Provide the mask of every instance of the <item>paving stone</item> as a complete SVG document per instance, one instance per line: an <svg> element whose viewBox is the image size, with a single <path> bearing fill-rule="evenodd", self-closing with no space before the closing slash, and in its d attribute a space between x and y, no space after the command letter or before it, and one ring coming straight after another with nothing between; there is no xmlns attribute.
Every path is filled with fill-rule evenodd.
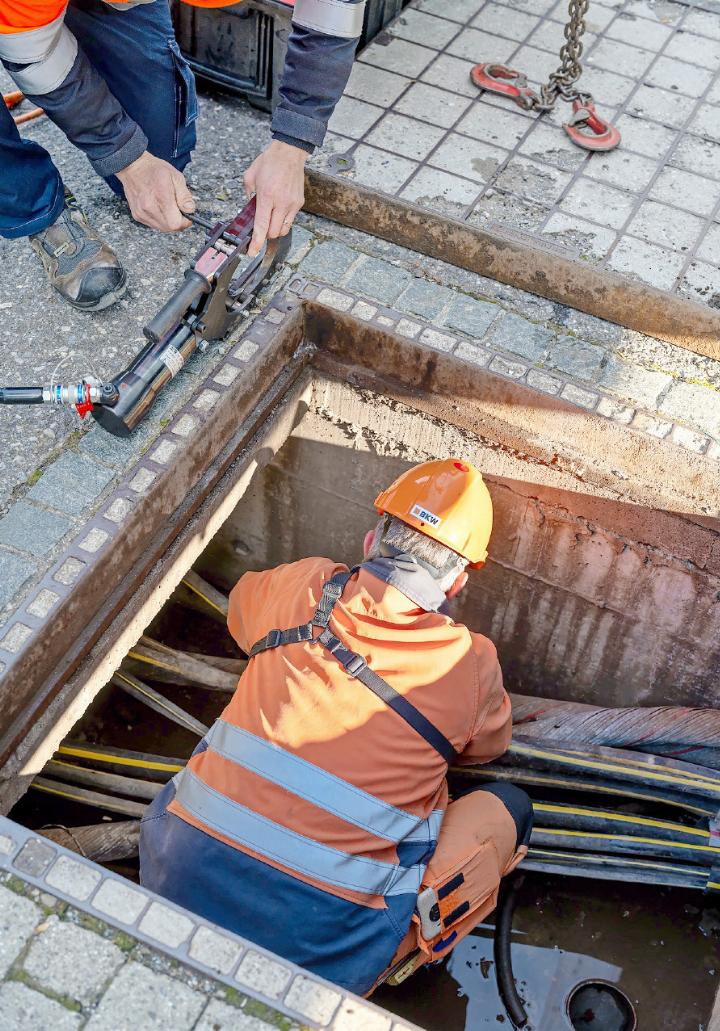
<svg viewBox="0 0 720 1031"><path fill-rule="evenodd" d="M560 396L571 403L589 410L594 408L598 400L598 396L596 393L589 391L568 382L563 388Z"/></svg>
<svg viewBox="0 0 720 1031"><path fill-rule="evenodd" d="M210 1001L203 1015L195 1026L194 1031L274 1031L274 1025L270 1025L258 1018L250 1015L235 1007L215 999Z"/></svg>
<svg viewBox="0 0 720 1031"><path fill-rule="evenodd" d="M129 438L118 438L97 426L84 434L78 446L80 452L84 452L113 467L125 469L140 455L159 432L159 427L153 418L149 417L140 424ZM157 415L157 405L153 414Z"/></svg>
<svg viewBox="0 0 720 1031"><path fill-rule="evenodd" d="M253 950L249 950L243 958L238 968L235 977L238 982L259 992L270 999L276 999L281 997L292 977L292 970L283 964Z"/></svg>
<svg viewBox="0 0 720 1031"><path fill-rule="evenodd" d="M526 373L527 367L518 362L512 361L502 356L496 355L490 363L489 367L491 371L513 379L519 379Z"/></svg>
<svg viewBox="0 0 720 1031"><path fill-rule="evenodd" d="M614 356L610 356L600 378L600 383L610 391L640 407L652 410L656 409L660 395L671 385L673 379L668 375L623 362Z"/></svg>
<svg viewBox="0 0 720 1031"><path fill-rule="evenodd" d="M475 338L482 338L498 316L502 314L502 310L499 305L493 304L463 295L456 295L449 308L444 318L444 324Z"/></svg>
<svg viewBox="0 0 720 1031"><path fill-rule="evenodd" d="M448 5L447 0L416 0L416 5L419 10L438 15L463 24L467 23L483 6L485 0L453 0L452 5Z"/></svg>
<svg viewBox="0 0 720 1031"><path fill-rule="evenodd" d="M139 494L144 493L157 478L158 473L144 467L141 467L129 483L130 489Z"/></svg>
<svg viewBox="0 0 720 1031"><path fill-rule="evenodd" d="M452 350L456 342L456 338L447 334L441 333L434 329L427 328L421 333L420 340L427 345L441 351L448 352Z"/></svg>
<svg viewBox="0 0 720 1031"><path fill-rule="evenodd" d="M365 321L372 319L376 314L378 310L375 306L371 305L364 301L358 301L352 308L352 313Z"/></svg>
<svg viewBox="0 0 720 1031"><path fill-rule="evenodd" d="M332 1031L390 1031L392 1020L390 1016L383 1013L357 999L351 998L346 998L332 1023Z"/></svg>
<svg viewBox="0 0 720 1031"><path fill-rule="evenodd" d="M0 985L0 1014L2 1014L3 1026L10 1031L76 1031L84 1019L81 1014L71 1011L61 1004L19 982L11 981Z"/></svg>
<svg viewBox="0 0 720 1031"><path fill-rule="evenodd" d="M611 107L625 104L635 88L637 80L633 78L620 75L595 67L586 67L583 76L583 87L592 92L594 96L602 98L601 111L609 116ZM558 64L556 58L553 68Z"/></svg>
<svg viewBox="0 0 720 1031"><path fill-rule="evenodd" d="M545 204L551 204L557 202L570 182L571 176L567 173L551 166L541 164L523 156L515 156L509 163L494 179L494 186Z"/></svg>
<svg viewBox="0 0 720 1031"><path fill-rule="evenodd" d="M532 70L531 74L533 82L547 81L550 75L558 66L558 57L557 52L551 53L530 45L522 45L512 56L512 65L517 68ZM493 52L491 60L506 64L506 58ZM589 70L585 69L586 76Z"/></svg>
<svg viewBox="0 0 720 1031"><path fill-rule="evenodd" d="M14 654L18 654L33 634L33 630L29 627L21 622L16 622L3 632L0 642L0 646L7 652Z"/></svg>
<svg viewBox="0 0 720 1031"><path fill-rule="evenodd" d="M532 387L546 393L553 395L557 395L563 385L563 381L540 370L534 369L529 369L527 376L527 383Z"/></svg>
<svg viewBox="0 0 720 1031"><path fill-rule="evenodd" d="M627 227L628 232L651 243L655 243L669 249L687 251L692 248L702 233L705 224L702 219L686 213L680 218L676 208L650 200L642 204Z"/></svg>
<svg viewBox="0 0 720 1031"><path fill-rule="evenodd" d="M535 30L529 38L528 43L534 47L548 51L556 56L559 49L559 44L562 39L562 35L554 21L539 21ZM591 46L597 39L596 34L587 29L583 36L583 43L585 51L589 51ZM587 15L585 21L587 27Z"/></svg>
<svg viewBox="0 0 720 1031"><path fill-rule="evenodd" d="M360 139L378 120L384 113L383 108L365 102L349 96L343 96L338 103L328 125L329 130L352 139Z"/></svg>
<svg viewBox="0 0 720 1031"><path fill-rule="evenodd" d="M620 344L624 339L625 330L617 324L557 304L554 320L582 338L608 346L614 347Z"/></svg>
<svg viewBox="0 0 720 1031"><path fill-rule="evenodd" d="M43 917L42 910L30 900L0 885L0 978L4 977L32 934L34 929Z"/></svg>
<svg viewBox="0 0 720 1031"><path fill-rule="evenodd" d="M701 215L711 215L720 199L720 184L687 171L666 166L660 173L649 191L650 197Z"/></svg>
<svg viewBox="0 0 720 1031"><path fill-rule="evenodd" d="M486 5L473 23L484 31L518 41L523 42L537 25L537 19L531 15L515 8L491 2Z"/></svg>
<svg viewBox="0 0 720 1031"><path fill-rule="evenodd" d="M379 259L369 257L365 257L361 264L356 267L347 279L345 284L348 289L368 296L388 305L393 304L414 278L406 270Z"/></svg>
<svg viewBox="0 0 720 1031"><path fill-rule="evenodd" d="M590 381L594 381L599 374L606 353L600 346L566 335L555 337L550 346L547 361L549 365L576 378Z"/></svg>
<svg viewBox="0 0 720 1031"><path fill-rule="evenodd" d="M602 37L592 48L587 57L587 66L595 66L627 76L641 79L654 58L651 52L626 43Z"/></svg>
<svg viewBox="0 0 720 1031"><path fill-rule="evenodd" d="M492 54L494 60L504 62L515 51L517 43L489 32L467 27L447 46L447 53L458 58L476 62L478 54Z"/></svg>
<svg viewBox="0 0 720 1031"><path fill-rule="evenodd" d="M172 433L186 439L197 426L197 421L191 416L187 414L183 414L170 428ZM233 357L238 358L238 351ZM257 349L257 344L254 348Z"/></svg>
<svg viewBox="0 0 720 1031"><path fill-rule="evenodd" d="M508 152L497 147L451 132L444 141L427 160L430 165L441 168L450 173L478 182L489 182L495 174L502 163L508 156Z"/></svg>
<svg viewBox="0 0 720 1031"><path fill-rule="evenodd" d="M677 137L676 131L656 123L627 114L623 114L616 121L616 125L622 135L623 145L634 151L657 161L665 156L670 147Z"/></svg>
<svg viewBox="0 0 720 1031"><path fill-rule="evenodd" d="M444 136L444 129L403 115L390 112L370 131L366 139L367 143L418 161L423 160Z"/></svg>
<svg viewBox="0 0 720 1031"><path fill-rule="evenodd" d="M396 305L400 310L410 312L430 321L435 319L446 305L450 303L456 296L455 292L431 282L421 279L415 279L397 300Z"/></svg>
<svg viewBox="0 0 720 1031"><path fill-rule="evenodd" d="M657 171L656 162L631 152L618 149L613 151L593 155L593 159L589 162L585 173L590 179L604 181L616 186L638 193L647 187Z"/></svg>
<svg viewBox="0 0 720 1031"><path fill-rule="evenodd" d="M703 386L681 382L674 383L660 406L660 411L674 419L690 423L716 439L720 439L720 392Z"/></svg>
<svg viewBox="0 0 720 1031"><path fill-rule="evenodd" d="M522 356L534 362L540 362L545 359L555 335L544 327L532 323L518 315L508 313L501 318L494 328L490 341L490 346L499 348Z"/></svg>
<svg viewBox="0 0 720 1031"><path fill-rule="evenodd" d="M302 273L308 276L321 279L334 284L338 283L358 257L358 252L340 242L332 240L318 243L304 260L302 264Z"/></svg>
<svg viewBox="0 0 720 1031"><path fill-rule="evenodd" d="M674 443L678 444L682 447L687 447L687 450L694 452L699 455L706 451L710 441L700 433L695 433L694 430L689 430L683 426L675 426L671 435Z"/></svg>
<svg viewBox="0 0 720 1031"><path fill-rule="evenodd" d="M720 142L720 109L713 105L703 104L693 118L687 130L698 135L708 137L716 142Z"/></svg>
<svg viewBox="0 0 720 1031"><path fill-rule="evenodd" d="M678 128L683 126L696 106L696 101L691 97L672 92L670 90L641 85L636 91L628 104L628 110L633 114L651 119L666 125Z"/></svg>
<svg viewBox="0 0 720 1031"><path fill-rule="evenodd" d="M42 877L57 854L56 849L47 842L32 837L23 846L13 861L13 866L17 869L34 877Z"/></svg>
<svg viewBox="0 0 720 1031"><path fill-rule="evenodd" d="M189 938L195 925L190 919L181 912L154 901L148 908L139 925L139 930L159 942L172 948L176 948Z"/></svg>
<svg viewBox="0 0 720 1031"><path fill-rule="evenodd" d="M467 342L461 340L458 344L454 353L456 357L473 363L479 366L487 366L492 356L491 352L479 346L473 342Z"/></svg>
<svg viewBox="0 0 720 1031"><path fill-rule="evenodd" d="M417 78L436 56L433 50L399 38L393 38L387 43L373 42L359 54L359 61L369 64L375 67L394 72L413 79Z"/></svg>
<svg viewBox="0 0 720 1031"><path fill-rule="evenodd" d="M107 532L95 527L88 532L78 544L78 548L91 554L95 553L108 541L110 536Z"/></svg>
<svg viewBox="0 0 720 1031"><path fill-rule="evenodd" d="M23 501L18 501L10 509L7 515L0 519L0 544L5 544L36 556L44 556L62 539L72 526L72 521L66 517L44 511Z"/></svg>
<svg viewBox="0 0 720 1031"><path fill-rule="evenodd" d="M681 140L673 153L672 164L716 180L720 179L720 144L693 136L686 135Z"/></svg>
<svg viewBox="0 0 720 1031"><path fill-rule="evenodd" d="M394 110L406 115L447 128L452 127L470 106L470 99L424 83L420 82L412 85L395 103Z"/></svg>
<svg viewBox="0 0 720 1031"><path fill-rule="evenodd" d="M94 909L123 924L133 925L148 903L148 896L137 890L124 881L118 881L109 878L104 880L94 897L92 903Z"/></svg>
<svg viewBox="0 0 720 1031"><path fill-rule="evenodd" d="M191 1031L205 1004L206 998L180 982L166 975L154 972L135 962L129 962L115 977L86 1026L89 1031L177 1031Z"/></svg>
<svg viewBox="0 0 720 1031"><path fill-rule="evenodd" d="M61 892L74 898L83 901L87 900L100 882L102 876L99 871L87 863L83 863L67 855L60 855L46 876L46 882L51 888L55 888Z"/></svg>
<svg viewBox="0 0 720 1031"><path fill-rule="evenodd" d="M607 36L630 44L641 45L655 51L661 49L673 31L670 27L644 20L639 26L637 18L622 12L607 27L605 31ZM591 17L590 11L587 17Z"/></svg>
<svg viewBox="0 0 720 1031"><path fill-rule="evenodd" d="M645 77L647 83L654 86L672 90L693 97L698 97L703 94L714 78L711 72L692 64L672 58L661 56L655 62L653 66Z"/></svg>
<svg viewBox="0 0 720 1031"><path fill-rule="evenodd" d="M364 185L385 192L395 193L419 167L417 162L361 143L353 153L354 167L351 173L351 178Z"/></svg>
<svg viewBox="0 0 720 1031"><path fill-rule="evenodd" d="M598 413L619 423L625 425L629 425L632 421L635 414L635 409L620 404L612 399L607 397L601 397L597 409Z"/></svg>
<svg viewBox="0 0 720 1031"><path fill-rule="evenodd" d="M17 847L17 844L13 838L5 834L0 834L0 855L9 856L13 854Z"/></svg>
<svg viewBox="0 0 720 1031"><path fill-rule="evenodd" d="M493 223L499 226L519 229L524 232L539 228L547 219L551 209L532 200L490 188L478 202L468 219L471 224L483 226Z"/></svg>
<svg viewBox="0 0 720 1031"><path fill-rule="evenodd" d="M393 35L425 46L440 50L449 42L458 31L457 25L444 19L408 7L388 25L387 31L389 35Z"/></svg>
<svg viewBox="0 0 720 1031"><path fill-rule="evenodd" d="M236 964L242 952L242 946L232 938L209 927L199 926L196 931L190 943L189 952L190 957L223 974L228 974Z"/></svg>
<svg viewBox="0 0 720 1031"><path fill-rule="evenodd" d="M680 30L668 43L663 54L667 56L685 62L691 62L711 71L716 71L720 63L720 42L691 32Z"/></svg>
<svg viewBox="0 0 720 1031"><path fill-rule="evenodd" d="M713 308L720 308L720 271L717 267L704 262L694 261L689 264L679 288L680 293L704 302Z"/></svg>
<svg viewBox="0 0 720 1031"><path fill-rule="evenodd" d="M69 997L83 1004L90 1004L96 1000L105 986L125 960L124 954L116 945L97 934L67 921L62 921L56 916L51 916L46 923L46 929L36 936L23 963L23 970L41 986L60 995Z"/></svg>
<svg viewBox="0 0 720 1031"><path fill-rule="evenodd" d="M623 237L618 244L608 260L610 267L661 289L671 290L686 260L683 256L631 237Z"/></svg>
<svg viewBox="0 0 720 1031"><path fill-rule="evenodd" d="M586 156L581 149L572 144L564 130L547 122L540 121L534 123L530 131L519 147L520 152L535 160L549 164L566 171L576 171L586 160Z"/></svg>
<svg viewBox="0 0 720 1031"><path fill-rule="evenodd" d="M542 237L551 239L588 260L595 260L603 258L608 254L617 237L614 231L561 211L556 211L548 220L542 231Z"/></svg>
<svg viewBox="0 0 720 1031"><path fill-rule="evenodd" d="M346 89L346 94L350 96L385 108L391 105L410 84L411 80L403 76L394 74L357 61L353 66Z"/></svg>
<svg viewBox="0 0 720 1031"><path fill-rule="evenodd" d="M301 974L296 976L284 1000L285 1005L305 1017L323 1025L329 1022L341 1002L342 998L340 993L310 978Z"/></svg>
<svg viewBox="0 0 720 1031"><path fill-rule="evenodd" d="M103 517L119 526L123 523L132 510L133 506L133 502L129 499L124 497L118 497L112 501L106 510L102 513Z"/></svg>
<svg viewBox="0 0 720 1031"><path fill-rule="evenodd" d="M459 94L472 99L477 99L478 89L470 82L470 72L473 66L477 61L462 60L449 54L443 54L434 61L421 76L422 81Z"/></svg>
<svg viewBox="0 0 720 1031"><path fill-rule="evenodd" d="M632 422L632 427L660 439L667 437L672 428L672 423L644 412L637 412Z"/></svg>
<svg viewBox="0 0 720 1031"><path fill-rule="evenodd" d="M697 249L697 257L709 262L716 268L720 265L720 225L712 224L709 228L700 243Z"/></svg>
<svg viewBox="0 0 720 1031"><path fill-rule="evenodd" d="M0 608L8 603L15 595L26 581L35 573L37 568L36 564L26 557L21 557L0 548Z"/></svg>
<svg viewBox="0 0 720 1031"><path fill-rule="evenodd" d="M532 131L534 126L528 119L512 111L481 104L474 104L456 126L456 131L507 149L519 143L527 133Z"/></svg>
<svg viewBox="0 0 720 1031"><path fill-rule="evenodd" d="M401 335L407 338L415 338L421 330L422 328L421 324L405 318L401 318L396 325L396 331Z"/></svg>
<svg viewBox="0 0 720 1031"><path fill-rule="evenodd" d="M99 496L113 477L112 471L94 462L89 456L74 453L65 453L52 464L28 493L29 498L71 515L80 514L94 499Z"/></svg>
<svg viewBox="0 0 720 1031"><path fill-rule="evenodd" d="M606 225L616 229L621 229L637 206L637 197L581 175L564 196L560 205L561 209L581 217L602 222Z"/></svg>
<svg viewBox="0 0 720 1031"><path fill-rule="evenodd" d="M422 167L413 177L402 190L400 194L402 198L451 216L461 216L464 211L478 196L479 184L436 168Z"/></svg>
<svg viewBox="0 0 720 1031"><path fill-rule="evenodd" d="M239 361L246 362L250 361L257 353L260 349L258 344L250 340L244 340L237 349L233 352L233 358Z"/></svg>

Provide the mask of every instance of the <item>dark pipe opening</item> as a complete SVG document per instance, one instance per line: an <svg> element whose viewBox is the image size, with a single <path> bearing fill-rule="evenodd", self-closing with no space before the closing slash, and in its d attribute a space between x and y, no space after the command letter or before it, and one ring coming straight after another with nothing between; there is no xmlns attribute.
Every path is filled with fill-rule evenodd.
<svg viewBox="0 0 720 1031"><path fill-rule="evenodd" d="M613 983L602 981L586 980L576 985L568 995L566 1008L572 1027L576 1031L636 1031L637 1021L635 1011L629 998Z"/></svg>

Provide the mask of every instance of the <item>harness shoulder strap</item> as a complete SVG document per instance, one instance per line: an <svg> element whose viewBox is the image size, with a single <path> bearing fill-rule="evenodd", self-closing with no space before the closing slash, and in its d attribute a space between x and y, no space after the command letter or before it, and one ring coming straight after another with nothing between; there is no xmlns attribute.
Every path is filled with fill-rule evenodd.
<svg viewBox="0 0 720 1031"><path fill-rule="evenodd" d="M263 651L287 644L314 641L327 649L344 668L349 675L358 680L394 711L450 764L457 754L451 743L434 724L407 699L370 668L362 657L344 646L343 642L329 630L329 621L333 608L356 569L339 573L324 584L320 601L310 622L287 630L272 630L253 646L249 654L249 659ZM314 638L313 627L321 628L320 636Z"/></svg>

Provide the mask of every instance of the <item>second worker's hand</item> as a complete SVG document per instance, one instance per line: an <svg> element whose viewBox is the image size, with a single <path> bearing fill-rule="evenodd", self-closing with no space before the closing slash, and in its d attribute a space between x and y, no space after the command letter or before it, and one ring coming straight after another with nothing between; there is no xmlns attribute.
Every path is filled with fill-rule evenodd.
<svg viewBox="0 0 720 1031"><path fill-rule="evenodd" d="M191 224L182 212L195 212L195 202L187 186L184 175L170 164L146 151L135 161L116 174L123 186L126 198L133 218L147 227L168 233L187 229Z"/></svg>
<svg viewBox="0 0 720 1031"><path fill-rule="evenodd" d="M258 156L245 173L244 183L248 196L256 195L256 208L253 236L247 253L251 258L259 253L267 238L273 239L287 235L297 214L304 204L304 172L305 164L310 155L300 148L275 140Z"/></svg>

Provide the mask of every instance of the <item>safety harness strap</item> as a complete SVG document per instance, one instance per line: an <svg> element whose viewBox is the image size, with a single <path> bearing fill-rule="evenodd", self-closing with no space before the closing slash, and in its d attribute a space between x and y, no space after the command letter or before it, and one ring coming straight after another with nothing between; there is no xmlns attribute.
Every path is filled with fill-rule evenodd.
<svg viewBox="0 0 720 1031"><path fill-rule="evenodd" d="M457 753L449 740L407 699L370 668L361 656L347 648L328 628L330 616L346 585L357 569L338 573L324 584L320 601L310 623L287 630L272 630L253 646L249 654L250 659L263 651L287 644L314 641L327 649L341 664L350 676L357 679L395 712L449 763L454 759ZM313 627L323 628L317 639L313 637Z"/></svg>

